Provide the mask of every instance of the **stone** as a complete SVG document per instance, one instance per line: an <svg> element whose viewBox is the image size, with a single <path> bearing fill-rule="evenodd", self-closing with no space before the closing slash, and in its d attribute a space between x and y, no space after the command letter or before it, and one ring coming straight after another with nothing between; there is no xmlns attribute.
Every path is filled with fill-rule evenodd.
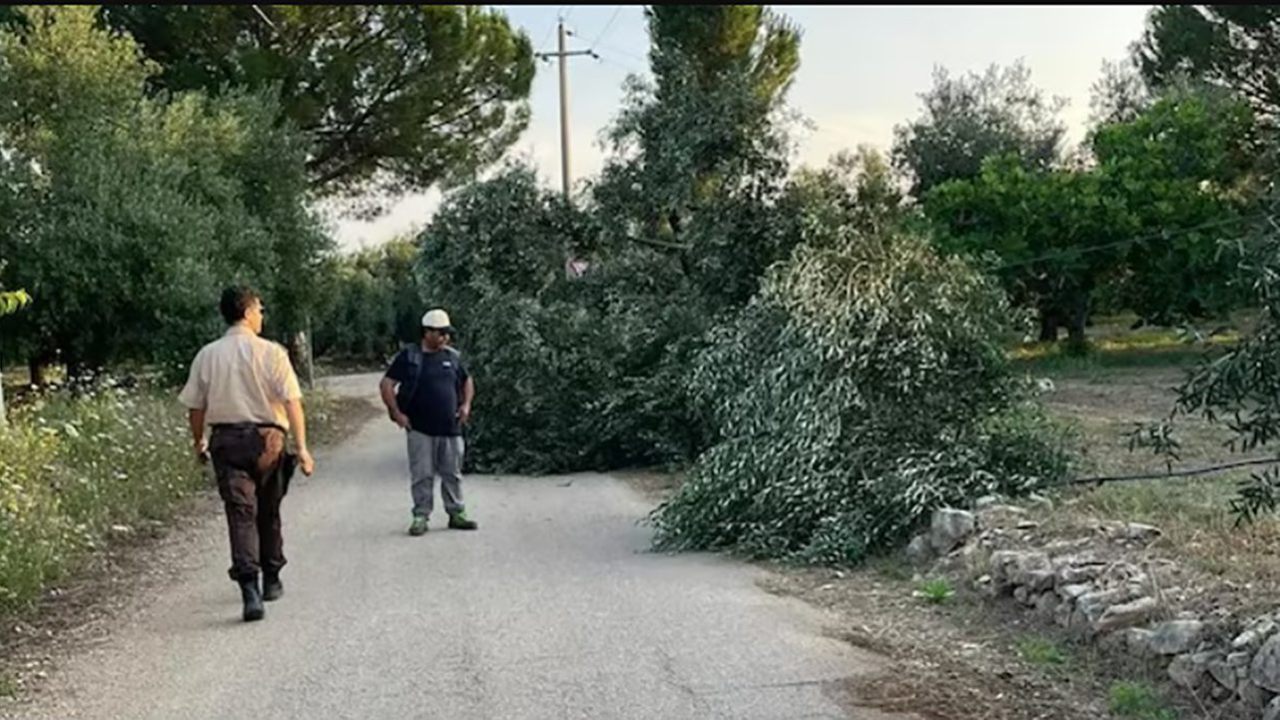
<svg viewBox="0 0 1280 720"><path fill-rule="evenodd" d="M1253 624L1233 640L1232 645L1233 649L1238 650L1256 651L1276 631L1276 624L1269 619L1264 619Z"/></svg>
<svg viewBox="0 0 1280 720"><path fill-rule="evenodd" d="M1147 658L1153 655L1151 647L1151 641L1154 636L1154 632L1143 628L1129 628L1123 632L1126 642L1126 649L1131 656L1139 658Z"/></svg>
<svg viewBox="0 0 1280 720"><path fill-rule="evenodd" d="M1073 604L1071 602L1061 601L1054 610L1054 623L1065 629L1070 626L1070 622L1074 612Z"/></svg>
<svg viewBox="0 0 1280 720"><path fill-rule="evenodd" d="M1081 615L1091 630L1111 606L1123 603L1130 599L1126 590L1121 588L1106 590L1095 590L1080 596L1076 599L1076 609Z"/></svg>
<svg viewBox="0 0 1280 720"><path fill-rule="evenodd" d="M1254 657L1251 664L1250 678L1253 683L1259 687L1274 693L1280 692L1280 635L1274 635L1265 642Z"/></svg>
<svg viewBox="0 0 1280 720"><path fill-rule="evenodd" d="M1210 677L1221 686L1230 690L1234 693L1239 682L1239 679L1235 667L1230 664L1226 659L1215 659L1209 663L1207 669Z"/></svg>
<svg viewBox="0 0 1280 720"><path fill-rule="evenodd" d="M1136 600L1108 607L1094 623L1093 627L1095 632L1105 633L1136 626L1144 623L1159 609L1159 603L1151 597L1141 597Z"/></svg>
<svg viewBox="0 0 1280 720"><path fill-rule="evenodd" d="M1234 668L1248 667L1252 659L1252 654L1248 652L1232 652L1227 655L1225 660L1227 664Z"/></svg>
<svg viewBox="0 0 1280 720"><path fill-rule="evenodd" d="M975 515L967 511L951 508L940 508L933 513L930 532L930 542L935 552L942 554L949 553L975 533L977 525Z"/></svg>
<svg viewBox="0 0 1280 720"><path fill-rule="evenodd" d="M918 534L911 540L906 549L907 558L913 563L918 564L922 564L932 559L934 553L931 544L929 535L925 534Z"/></svg>
<svg viewBox="0 0 1280 720"><path fill-rule="evenodd" d="M1040 570L1032 570L1025 575L1025 585L1030 591L1038 593L1052 590L1054 586L1056 577L1055 573L1050 569L1042 569Z"/></svg>
<svg viewBox="0 0 1280 720"><path fill-rule="evenodd" d="M1074 602L1080 597L1089 593L1092 589L1091 585L1083 584L1070 584L1068 585L1059 585L1056 591L1060 598L1069 602Z"/></svg>
<svg viewBox="0 0 1280 720"><path fill-rule="evenodd" d="M1078 565L1065 563L1057 569L1057 583L1063 585L1070 585L1083 584L1097 579L1105 569L1105 565L1099 564L1084 564Z"/></svg>
<svg viewBox="0 0 1280 720"><path fill-rule="evenodd" d="M981 511L992 506L1000 504L1002 501L1001 497L997 495L987 495L977 499L974 504L975 511Z"/></svg>
<svg viewBox="0 0 1280 720"><path fill-rule="evenodd" d="M1154 654L1166 656L1183 654L1194 647L1200 640L1205 630L1204 622L1196 620L1175 620L1163 623L1154 629L1154 635L1151 640L1151 648Z"/></svg>
<svg viewBox="0 0 1280 720"><path fill-rule="evenodd" d="M1280 697L1276 697L1267 705L1263 712L1262 720L1280 720Z"/></svg>
<svg viewBox="0 0 1280 720"><path fill-rule="evenodd" d="M1006 589L1014 586L1027 584L1027 576L1030 572L1047 569L1048 565L1048 557L1044 553L1032 552L1023 552L1003 550L992 553L989 563L989 568L995 584Z"/></svg>
<svg viewBox="0 0 1280 720"><path fill-rule="evenodd" d="M1209 664L1215 657L1209 653L1179 654L1170 664L1167 671L1170 678L1175 684L1193 691L1202 686L1207 674Z"/></svg>
<svg viewBox="0 0 1280 720"><path fill-rule="evenodd" d="M1149 525L1138 523L1129 523L1122 528L1120 535L1123 539L1145 543L1154 540L1160 536L1162 532L1159 528Z"/></svg>
<svg viewBox="0 0 1280 720"><path fill-rule="evenodd" d="M1240 682L1237 688L1237 696L1240 697L1242 705L1252 714L1256 715L1261 712L1266 705L1269 699L1268 694L1249 680L1246 679Z"/></svg>
<svg viewBox="0 0 1280 720"><path fill-rule="evenodd" d="M1050 592L1046 592L1039 595L1036 599L1036 614L1046 621L1051 621L1055 616L1056 610L1060 602L1056 594Z"/></svg>
<svg viewBox="0 0 1280 720"><path fill-rule="evenodd" d="M1043 575L1048 574L1049 587L1052 587L1053 574L1051 564L1047 555L1039 552L1026 552L1019 555L1015 560L1010 576L1010 582L1015 585L1032 585L1037 582L1043 582Z"/></svg>
<svg viewBox="0 0 1280 720"><path fill-rule="evenodd" d="M1027 496L1026 501L1028 505L1034 508L1045 510L1051 510L1054 505L1051 499L1034 493Z"/></svg>
<svg viewBox="0 0 1280 720"><path fill-rule="evenodd" d="M1024 605L1028 605L1032 604L1033 600L1027 586L1017 586L1014 591L1013 595L1016 601Z"/></svg>

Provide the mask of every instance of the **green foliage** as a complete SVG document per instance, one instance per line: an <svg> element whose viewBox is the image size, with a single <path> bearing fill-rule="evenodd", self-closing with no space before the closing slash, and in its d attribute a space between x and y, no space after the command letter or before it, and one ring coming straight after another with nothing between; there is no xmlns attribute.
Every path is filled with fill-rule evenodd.
<svg viewBox="0 0 1280 720"><path fill-rule="evenodd" d="M896 127L893 154L895 166L912 178L912 196L921 199L935 187L948 181L970 179L979 175L983 161L989 157L1011 155L1026 169L1045 169L1057 160L1065 126L1056 116L1066 102L1060 98L1046 100L1030 82L1030 71L1020 61L1003 70L992 64L982 75L973 73L954 79L942 68L935 69L933 87L921 96L925 109L919 118Z"/></svg>
<svg viewBox="0 0 1280 720"><path fill-rule="evenodd" d="M1091 87L1090 105L1091 109L1090 123L1091 127L1097 127L1134 120L1149 107L1152 100L1150 93L1144 84L1138 67L1134 61L1113 62L1104 60L1102 76Z"/></svg>
<svg viewBox="0 0 1280 720"><path fill-rule="evenodd" d="M280 116L305 132L315 149L306 162L312 187L323 192L356 191L373 183L385 190L423 189L441 180L457 180L498 159L528 124L527 98L534 73L531 42L498 11L472 6L422 5L260 5L265 21L251 5L111 5L101 11L109 27L131 33L147 56L162 68L150 84L162 93L198 90L213 94L232 89L280 88Z"/></svg>
<svg viewBox="0 0 1280 720"><path fill-rule="evenodd" d="M1122 718L1132 718L1136 720L1177 720L1178 713L1167 706L1161 697L1149 685L1127 682L1115 682L1110 689L1109 708L1112 713Z"/></svg>
<svg viewBox="0 0 1280 720"><path fill-rule="evenodd" d="M785 91L796 68L797 34L780 19L758 6L660 6L649 11L654 80L651 84L631 78L623 109L609 135L615 153L592 192L599 214L612 220L604 225L603 246L612 249L639 243L677 257L681 273L714 312L727 305L741 305L750 297L763 270L788 252L767 208L778 198L787 170L788 139L781 124Z"/></svg>
<svg viewBox="0 0 1280 720"><path fill-rule="evenodd" d="M1108 194L1099 174L1067 170L1049 171L1027 170L1015 156L988 158L979 177L942 184L927 195L924 209L940 230L937 242L946 251L975 255L992 254L992 265L1016 304L1037 308L1041 321L1041 340L1056 340L1058 327L1067 326L1071 339L1082 345L1090 296L1104 274L1113 268L1119 251L1113 244L1130 236L1135 229L1122 201Z"/></svg>
<svg viewBox="0 0 1280 720"><path fill-rule="evenodd" d="M785 90L796 67L796 32L761 7L708 7L651 9L654 83L632 82L624 109L610 134L616 153L582 211L539 189L532 171L516 167L453 194L422 237L421 280L426 304L448 307L460 329L459 346L475 371L478 391L471 447L478 467L560 470L685 461L703 447L702 430L684 387L690 361L719 317L749 300L767 266L786 256L797 238L778 209L786 173L786 137L777 124ZM585 278L566 278L566 262L572 258L590 264Z"/></svg>
<svg viewBox="0 0 1280 720"><path fill-rule="evenodd" d="M949 581L944 578L938 578L922 583L915 595L928 603L937 605L946 603L953 597L955 592Z"/></svg>
<svg viewBox="0 0 1280 720"><path fill-rule="evenodd" d="M23 290L15 291L0 291L0 316L11 314L22 308L30 302L30 296Z"/></svg>
<svg viewBox="0 0 1280 720"><path fill-rule="evenodd" d="M1261 312L1252 331L1238 343L1217 354L1203 358L1178 389L1178 398L1169 420L1146 432L1157 438L1156 450L1172 457L1179 446L1169 433L1178 416L1199 415L1211 422L1224 424L1234 435L1229 447L1234 451L1247 453L1268 445L1280 437L1280 326L1280 238L1272 216L1257 223L1251 235L1239 244L1245 270L1251 282L1251 293ZM1239 521L1246 522L1280 507L1280 484L1273 469L1241 482L1239 495L1232 504ZM1273 213L1276 207L1273 200L1270 204Z"/></svg>
<svg viewBox="0 0 1280 720"><path fill-rule="evenodd" d="M1186 75L1226 88L1246 99L1264 122L1273 125L1280 116L1280 86L1277 82L1276 69L1280 60L1280 9L1272 5L1160 5L1150 12L1143 37L1136 47L1136 60L1147 83L1154 88L1179 83Z"/></svg>
<svg viewBox="0 0 1280 720"><path fill-rule="evenodd" d="M998 288L958 260L940 260L921 239L895 232L871 235L849 231L826 249L799 247L792 261L772 271L759 296L732 322L712 332L713 345L698 356L688 380L695 405L707 409L715 443L694 464L678 494L653 512L657 545L669 549L733 549L752 556L827 563L853 562L905 539L934 508L988 492L1020 493L1057 480L1065 468L1063 450L1050 441L1041 420L1020 413L1019 392L997 342L1007 310Z"/></svg>
<svg viewBox="0 0 1280 720"><path fill-rule="evenodd" d="M419 240L421 251L418 273L424 307L445 307L459 331L458 346L477 384L469 457L475 466L486 470L531 472L579 469L598 463L597 408L605 401L609 331L588 309L570 299L565 263L578 238L590 237L589 218L565 204L563 199L539 188L533 169L516 165L486 181L469 185L449 197Z"/></svg>
<svg viewBox="0 0 1280 720"><path fill-rule="evenodd" d="M887 161L877 150L865 145L853 152L843 151L832 157L827 167L816 171L804 167L795 173L780 204L779 213L793 222L793 232L802 237L804 242L816 242L818 237L830 237L846 226L877 230L888 228L904 221L906 216L903 206L903 198Z"/></svg>
<svg viewBox="0 0 1280 720"><path fill-rule="evenodd" d="M988 254L1016 304L1037 308L1041 321L1041 340L1054 340L1064 324L1076 346L1082 344L1091 303L1099 287L1108 287L1113 302L1138 313L1141 319L1161 324L1222 313L1240 304L1242 295L1233 285L1238 258L1221 241L1239 233L1239 220L1255 203L1257 181L1252 116L1247 106L1216 94L1188 89L1166 92L1129 121L1100 126L1090 136L1096 163L1091 167L1031 171L1015 156L988 158L977 178L941 184L925 197L925 211L940 231L938 244L947 251L979 256Z"/></svg>
<svg viewBox="0 0 1280 720"><path fill-rule="evenodd" d="M63 576L83 553L107 542L114 532L138 532L147 522L168 519L179 500L203 484L190 455L189 440L171 396L124 390L106 383L70 392L51 393L14 410L12 427L0 431L0 612L11 612L29 607L48 584Z"/></svg>
<svg viewBox="0 0 1280 720"><path fill-rule="evenodd" d="M1241 294L1233 285L1239 258L1222 240L1240 236L1241 225L1235 220L1256 208L1258 144L1254 138L1254 116L1246 104L1221 92L1175 88L1163 94L1133 120L1101 127L1093 135L1092 144L1100 175L1106 179L1107 193L1123 201L1137 235L1149 239L1127 246L1121 259L1127 274L1119 301L1151 323L1170 324L1188 318L1217 316L1241 304Z"/></svg>
<svg viewBox="0 0 1280 720"><path fill-rule="evenodd" d="M421 295L414 272L418 249L410 239L397 239L350 256L329 259L320 275L319 301L314 322L314 355L384 361L403 344L417 341L421 335L420 320L423 310Z"/></svg>
<svg viewBox="0 0 1280 720"><path fill-rule="evenodd" d="M220 331L214 308L220 287L234 280L256 283L273 307L272 327L284 331L301 328L303 314L315 298L310 276L328 242L302 203L307 184L303 164L308 150L300 135L276 122L278 111L271 92L229 93L212 100L198 92L150 99L143 94L151 64L140 63L136 47L127 36L115 37L96 27L92 7L38 7L23 10L31 25L22 35L0 34L0 131L8 150L0 201L9 218L0 231L0 255L12 261L5 271L6 283L27 288L41 302L9 323L26 352L44 362L59 356L76 372L125 358L160 362L167 370L188 362L196 347Z"/></svg>
<svg viewBox="0 0 1280 720"><path fill-rule="evenodd" d="M660 95L667 86L686 81L680 76L687 61L692 65L692 79L703 92L709 91L726 78L744 74L750 78L752 95L767 106L779 102L792 81L799 66L799 31L783 18L762 5L654 5L646 9L652 40L651 57Z"/></svg>
<svg viewBox="0 0 1280 720"><path fill-rule="evenodd" d="M1025 662L1042 667L1055 667L1065 665L1069 659L1066 654L1058 644L1049 639L1038 637L1028 637L1019 641L1017 647L1019 655Z"/></svg>

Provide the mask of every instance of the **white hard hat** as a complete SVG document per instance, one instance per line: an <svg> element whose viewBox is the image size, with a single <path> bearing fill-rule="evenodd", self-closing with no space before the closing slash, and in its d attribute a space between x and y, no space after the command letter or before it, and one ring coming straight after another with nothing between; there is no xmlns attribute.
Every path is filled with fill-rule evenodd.
<svg viewBox="0 0 1280 720"><path fill-rule="evenodd" d="M451 331L453 330L449 316L443 309L433 309L424 314L422 321L423 328Z"/></svg>

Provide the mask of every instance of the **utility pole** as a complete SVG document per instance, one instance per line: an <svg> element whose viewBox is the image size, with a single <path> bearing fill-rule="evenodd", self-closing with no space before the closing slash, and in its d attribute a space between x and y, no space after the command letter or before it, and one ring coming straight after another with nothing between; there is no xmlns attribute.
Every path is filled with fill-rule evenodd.
<svg viewBox="0 0 1280 720"><path fill-rule="evenodd" d="M567 58L574 56L590 56L599 60L598 54L591 50L568 51L566 38L571 32L566 30L562 18L558 25L558 48L556 52L546 52L536 53L536 57L543 60L556 56L559 64L559 95L561 131L562 187L566 200L570 197L571 190L570 167L570 141L568 100Z"/></svg>

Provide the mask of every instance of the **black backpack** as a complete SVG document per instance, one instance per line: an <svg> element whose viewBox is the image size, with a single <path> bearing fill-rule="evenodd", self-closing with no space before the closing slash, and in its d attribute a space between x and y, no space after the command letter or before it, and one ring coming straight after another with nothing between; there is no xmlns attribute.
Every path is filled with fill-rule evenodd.
<svg viewBox="0 0 1280 720"><path fill-rule="evenodd" d="M401 382L397 390L396 401L401 412L407 413L412 399L417 388L421 373L423 361L423 352L420 345L414 344L405 347L404 351L411 368L409 381Z"/></svg>

